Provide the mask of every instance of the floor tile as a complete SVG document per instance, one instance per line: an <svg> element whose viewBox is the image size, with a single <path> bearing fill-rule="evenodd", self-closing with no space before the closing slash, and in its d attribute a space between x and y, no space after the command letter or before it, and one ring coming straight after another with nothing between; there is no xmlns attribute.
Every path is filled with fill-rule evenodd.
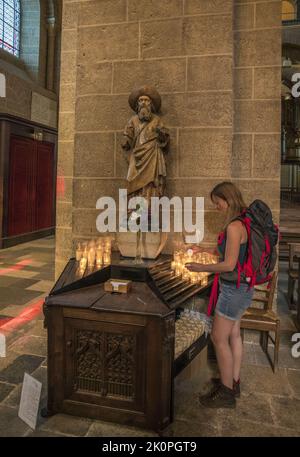
<svg viewBox="0 0 300 457"><path fill-rule="evenodd" d="M253 392L248 393L244 393L243 385L241 385L242 393L241 397L237 400L236 409L229 409L226 412L226 417L234 419L238 421L243 419L250 420L262 423L273 424L271 409L269 399L264 395L260 395Z"/></svg>
<svg viewBox="0 0 300 457"><path fill-rule="evenodd" d="M12 408L2 405L0 405L0 437L15 437L24 436L30 429L27 424L24 423L18 416L18 409Z"/></svg>
<svg viewBox="0 0 300 457"><path fill-rule="evenodd" d="M274 395L283 395L287 396L291 394L291 391L289 386L285 369L280 369L274 374L270 366L254 366L250 365L248 366L243 366L241 373L241 380L243 391L246 393L251 393L253 392Z"/></svg>
<svg viewBox="0 0 300 457"><path fill-rule="evenodd" d="M62 414L57 414L46 420L44 424L39 428L42 430L48 430L63 433L70 435L77 436L84 436L88 431L92 423L92 419L83 418L75 416L68 415Z"/></svg>
<svg viewBox="0 0 300 457"><path fill-rule="evenodd" d="M288 381L293 391L293 396L300 398L300 370L287 369L287 375Z"/></svg>
<svg viewBox="0 0 300 457"><path fill-rule="evenodd" d="M0 287L10 287L22 289L27 289L25 288L29 287L37 282L35 279L22 279L13 277L5 276L0 276Z"/></svg>
<svg viewBox="0 0 300 457"><path fill-rule="evenodd" d="M61 434L49 431L37 429L36 431L31 430L24 436L32 438L36 437L41 438L39 437L57 438L61 438L73 436L71 435Z"/></svg>
<svg viewBox="0 0 300 457"><path fill-rule="evenodd" d="M38 369L31 373L31 376L42 383L41 400L41 402L46 399L47 395L47 369L44 367L39 367ZM5 399L3 402L5 405L13 407L18 407L20 403L21 394L23 382L22 378L22 382L16 386L13 386L14 388Z"/></svg>
<svg viewBox="0 0 300 457"><path fill-rule="evenodd" d="M117 425L113 423L103 422L97 421L92 424L88 431L86 436L93 437L152 437L159 436L155 432L134 427L129 427L122 425Z"/></svg>
<svg viewBox="0 0 300 457"><path fill-rule="evenodd" d="M225 418L222 425L221 436L228 437L290 437L298 437L300 436L298 432L294 430L287 428L283 428L272 426L267 423L255 422L247 420L241 419L237 420Z"/></svg>
<svg viewBox="0 0 300 457"><path fill-rule="evenodd" d="M4 368L0 370L0 381L9 383L13 384L17 384L23 381L24 375L24 371L30 374L39 367L42 362L44 361L44 357L33 355L23 354L16 357L15 360Z"/></svg>
<svg viewBox="0 0 300 457"><path fill-rule="evenodd" d="M171 424L163 431L162 435L164 438L181 437L210 437L219 436L219 431L217 427L209 423L200 423L188 421L180 420L175 418L175 421Z"/></svg>
<svg viewBox="0 0 300 457"><path fill-rule="evenodd" d="M40 280L38 281L26 288L26 290L30 290L37 291L45 292L49 293L52 288L53 288L54 284L54 282L52 281L44 280Z"/></svg>
<svg viewBox="0 0 300 457"><path fill-rule="evenodd" d="M285 398L273 397L271 400L271 406L275 415L278 425L287 428L298 431L300 437L300 399L290 398Z"/></svg>
<svg viewBox="0 0 300 457"><path fill-rule="evenodd" d="M15 387L16 386L11 384L0 382L0 403L4 400Z"/></svg>
<svg viewBox="0 0 300 457"><path fill-rule="evenodd" d="M11 347L12 350L16 352L36 355L39 356L47 356L47 339L44 337L35 336L31 335L26 335L18 339Z"/></svg>
<svg viewBox="0 0 300 457"><path fill-rule="evenodd" d="M5 276L11 277L14 278L19 278L17 279L23 278L24 280L24 278L28 279L37 277L39 273L38 272L21 270L17 271L11 270L12 271L7 271L5 272ZM1 276L1 268L0 270L0 278Z"/></svg>
<svg viewBox="0 0 300 457"><path fill-rule="evenodd" d="M21 304L25 304L30 301L39 296L40 294L39 292L35 291L26 290L12 287L13 288L0 287L0 305L5 305L7 306L11 304L17 305Z"/></svg>

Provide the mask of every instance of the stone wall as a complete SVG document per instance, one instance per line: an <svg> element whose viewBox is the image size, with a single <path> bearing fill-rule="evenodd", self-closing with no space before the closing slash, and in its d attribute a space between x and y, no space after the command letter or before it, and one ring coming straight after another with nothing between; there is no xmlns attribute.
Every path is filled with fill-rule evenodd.
<svg viewBox="0 0 300 457"><path fill-rule="evenodd" d="M47 6L46 1L32 0L27 0L21 3L21 11L22 15L21 26L21 44L20 59L0 49L0 73L5 74L7 90L5 98L0 98L0 109L2 113L6 113L45 124L52 127L57 128L58 108L58 100L56 76L54 76L55 82L54 86L52 90L47 90L47 70L48 52L49 52L47 40ZM60 40L59 41L60 27L59 9L57 9L56 48L54 52L58 55ZM56 71L54 65L52 71Z"/></svg>
<svg viewBox="0 0 300 457"><path fill-rule="evenodd" d="M74 250L76 240L98 235L95 224L98 212L95 207L98 198L105 195L117 196L119 187L124 187L127 167L120 145L121 132L132 113L128 105L128 94L134 86L146 83L154 84L162 95L162 115L171 132L171 147L167 158L168 174L167 191L169 196L205 196L205 242L213 242L219 227L220 219L209 199L209 192L214 185L223 180L231 179L237 182L249 203L252 198L264 198L279 215L280 100L281 26L281 1L183 0L163 0L159 2L148 0L84 0L72 1L64 0L63 9L58 179L60 190L57 203L57 275ZM171 235L166 251L171 250L175 236Z"/></svg>

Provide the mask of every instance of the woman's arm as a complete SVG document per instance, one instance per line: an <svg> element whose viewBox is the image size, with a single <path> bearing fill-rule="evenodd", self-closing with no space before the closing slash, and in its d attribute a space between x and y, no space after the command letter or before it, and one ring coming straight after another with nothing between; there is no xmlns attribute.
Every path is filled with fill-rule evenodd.
<svg viewBox="0 0 300 457"><path fill-rule="evenodd" d="M200 272L216 272L220 273L233 271L236 265L238 260L241 238L242 235L241 230L240 221L233 221L227 228L227 233L226 246L224 260L216 264L210 264L206 265L193 262L185 265L189 271Z"/></svg>
<svg viewBox="0 0 300 457"><path fill-rule="evenodd" d="M207 247L195 246L191 246L190 249L192 249L195 254L198 253L208 253L214 255L219 256L219 252L217 248L218 247Z"/></svg>

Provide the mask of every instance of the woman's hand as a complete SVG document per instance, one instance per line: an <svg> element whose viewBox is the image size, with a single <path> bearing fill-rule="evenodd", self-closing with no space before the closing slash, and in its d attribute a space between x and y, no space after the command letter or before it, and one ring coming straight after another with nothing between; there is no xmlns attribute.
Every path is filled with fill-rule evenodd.
<svg viewBox="0 0 300 457"><path fill-rule="evenodd" d="M218 256L219 254L219 253L216 247L209 248L207 247L203 247L195 245L192 245L188 247L193 251L193 254L203 253L207 253L208 254Z"/></svg>
<svg viewBox="0 0 300 457"><path fill-rule="evenodd" d="M189 250L190 248L193 252L193 254L195 254L205 252L205 249L202 247L194 245L190 246L189 245Z"/></svg>
<svg viewBox="0 0 300 457"><path fill-rule="evenodd" d="M204 264L194 262L190 262L185 264L185 268L186 268L191 272L203 272L208 271L204 268L206 268L206 265Z"/></svg>

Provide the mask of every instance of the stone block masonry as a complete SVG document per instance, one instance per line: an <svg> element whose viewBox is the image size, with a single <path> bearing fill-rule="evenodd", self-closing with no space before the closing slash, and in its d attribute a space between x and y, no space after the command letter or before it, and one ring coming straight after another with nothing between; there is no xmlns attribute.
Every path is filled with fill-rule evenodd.
<svg viewBox="0 0 300 457"><path fill-rule="evenodd" d="M116 196L119 187L125 186L127 165L120 147L121 132L132 113L127 102L129 93L133 87L143 84L154 84L162 95L162 115L171 132L171 146L167 161L168 170L167 191L169 196L205 196L205 241L214 241L220 220L209 200L209 189L222 180L232 180L238 184L249 202L253 198L265 199L279 218L280 168L280 121L281 1L200 0L164 0L157 2L150 0L89 0L67 1L63 2L63 20L62 33L64 45L61 52L61 88L59 158L58 168L60 181L64 183L64 189L57 201L57 233L56 276L60 272L66 261L74 252L74 246L78 239L96 236L96 200L103 195ZM171 250L178 235L170 234L166 252Z"/></svg>

